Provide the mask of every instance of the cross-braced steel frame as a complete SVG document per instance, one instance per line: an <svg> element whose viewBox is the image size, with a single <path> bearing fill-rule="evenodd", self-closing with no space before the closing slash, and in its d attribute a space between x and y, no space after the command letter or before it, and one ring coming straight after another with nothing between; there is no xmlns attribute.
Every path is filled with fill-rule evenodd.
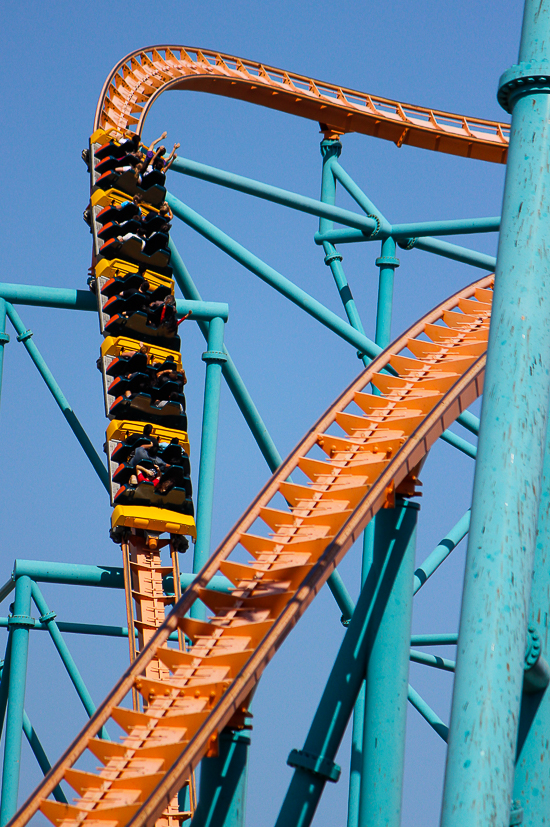
<svg viewBox="0 0 550 827"><path fill-rule="evenodd" d="M498 101L512 115L502 217L391 225L341 165L343 129L324 127L320 200L307 197L179 157L171 170L306 213L319 219L315 240L334 279L346 318L337 315L172 194L166 197L175 216L354 348L366 367L390 342L394 273L412 247L496 274L481 421L466 411L456 421L479 439L477 447L448 428L440 437L477 462L472 507L414 571L417 504L400 496L370 522L363 536L362 591L355 606L337 570L327 580L347 630L302 749L292 749L288 761L295 771L275 825L304 827L311 823L326 782L337 782L341 770L334 761L349 720L354 716L347 827L400 825L407 700L449 746L441 826L526 824L539 827L550 820L550 717L548 652L550 579L547 545L550 472L547 426L550 385L550 339L548 303L548 183L550 60L550 0L526 0L519 62L501 77ZM0 821L3 827L16 815L23 733L45 775L51 766L24 708L29 634L47 630L88 715L96 709L63 636L67 633L128 637L127 628L57 621L41 593L40 582L124 589L122 568L18 560L0 596L3 601L14 591L16 598L0 624L8 630L0 687L0 726L5 732ZM223 342L228 305L203 301L179 253L171 241L173 274L183 296L176 304L180 316L191 310L207 344L193 573L201 570L210 557L220 386L223 377L272 472L282 459ZM96 311L96 299L85 290L0 284L0 381L8 319L105 487L109 487L107 469L52 374L15 307L29 305L87 311ZM198 807L192 827L240 827L244 826L248 736L227 729L220 735L219 756L203 759ZM468 550L459 634L411 636L412 598L468 533ZM379 243L376 329L372 339L366 335L342 265L341 243ZM447 726L407 682L410 660L455 673L452 714ZM438 237L500 232L497 259ZM456 662L421 650L436 644L457 644ZM336 206L337 184L348 192L360 208L356 213ZM232 588L224 577L214 577L208 586L223 591ZM56 801L68 801L59 783L52 791ZM173 578L164 581L165 594L175 593ZM182 575L182 590L192 582L194 575Z"/></svg>

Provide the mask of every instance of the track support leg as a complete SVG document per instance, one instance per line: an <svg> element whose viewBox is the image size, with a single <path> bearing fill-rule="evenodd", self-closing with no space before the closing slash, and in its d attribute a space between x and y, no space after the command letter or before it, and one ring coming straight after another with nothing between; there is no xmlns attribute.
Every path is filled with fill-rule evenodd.
<svg viewBox="0 0 550 827"><path fill-rule="evenodd" d="M398 499L395 509L382 509L376 517L373 567L380 567L394 546L405 542L403 557L384 613L374 637L366 675L359 825L378 824L388 827L400 827L404 765L405 737L408 696L409 662L416 538L416 524L419 507L417 503Z"/></svg>
<svg viewBox="0 0 550 827"><path fill-rule="evenodd" d="M526 0L518 64L501 76L499 99L512 118L490 333L458 646L441 827L489 824L499 827L508 827L513 789L517 732L522 690L530 595L537 531L550 382L550 274L547 238L550 185L548 154L550 143L550 86L547 68L550 55L550 0Z"/></svg>
<svg viewBox="0 0 550 827"><path fill-rule="evenodd" d="M205 759L201 762L201 772L198 805L191 827L244 827L247 772L247 761L250 739L244 734L230 730L224 730L219 737L219 756Z"/></svg>
<svg viewBox="0 0 550 827"><path fill-rule="evenodd" d="M11 648L9 678L8 701L2 782L2 795L0 809L0 823L3 827L16 813L19 786L26 677L30 626L35 623L30 616L32 581L26 575L17 579L15 590L15 602L10 624Z"/></svg>

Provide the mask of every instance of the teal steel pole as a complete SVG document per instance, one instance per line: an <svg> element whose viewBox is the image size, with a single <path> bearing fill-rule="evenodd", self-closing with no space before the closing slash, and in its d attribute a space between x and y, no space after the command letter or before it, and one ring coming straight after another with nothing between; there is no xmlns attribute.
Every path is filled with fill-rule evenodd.
<svg viewBox="0 0 550 827"><path fill-rule="evenodd" d="M513 799L519 802L523 810L523 827L540 827L550 824L550 753L549 748L550 722L550 688L534 693L523 693L519 727ZM548 661L550 650L550 425L548 428L539 513L539 517L530 608L530 623L536 630L542 642L542 653Z"/></svg>
<svg viewBox="0 0 550 827"><path fill-rule="evenodd" d="M10 338L5 329L6 325L7 306L5 300L0 298L0 396L1 396L3 368L4 349L5 345L9 342Z"/></svg>
<svg viewBox="0 0 550 827"><path fill-rule="evenodd" d="M380 353L380 349L370 340L288 279L260 259L244 247L168 192L166 198L175 215L216 246L313 317L361 352L373 358Z"/></svg>
<svg viewBox="0 0 550 827"><path fill-rule="evenodd" d="M26 329L21 319L11 304L7 303L7 314L10 320L18 334L17 340L22 342L59 407L73 432L106 489L109 490L109 479L108 472L96 451L80 422L66 399L41 355L37 347L31 339L32 332Z"/></svg>
<svg viewBox="0 0 550 827"><path fill-rule="evenodd" d="M366 674L359 825L375 824L387 827L399 827L401 820L410 647L413 593L412 586L414 569L418 504L398 499L394 509L383 509L376 515L373 566L380 567L395 545L403 543L402 537L406 538L402 561L394 580L386 607L372 642L372 647Z"/></svg>
<svg viewBox="0 0 550 827"><path fill-rule="evenodd" d="M204 758L201 764L198 805L190 827L243 827L245 820L247 769L247 762L250 738L242 733L226 729L219 734L219 753L218 757Z"/></svg>
<svg viewBox="0 0 550 827"><path fill-rule="evenodd" d="M223 350L224 322L221 318L214 318L209 322L208 339L208 349L201 358L206 362L206 370L203 413L197 501L197 533L193 561L193 573L198 572L205 564L210 554L210 548L214 491L216 454L222 365L227 359ZM197 600L191 610L191 616L201 618L205 617L205 609Z"/></svg>
<svg viewBox="0 0 550 827"><path fill-rule="evenodd" d="M340 223L365 230L369 232L376 229L377 225L375 220L347 210L341 209L329 204L247 178L186 159L177 158L172 165L172 170L268 200L281 205L317 216L335 220Z"/></svg>
<svg viewBox="0 0 550 827"><path fill-rule="evenodd" d="M438 544L428 557L424 561L414 572L414 594L416 594L450 554L454 549L464 538L469 531L470 521L470 510L468 510L464 516L459 521Z"/></svg>
<svg viewBox="0 0 550 827"><path fill-rule="evenodd" d="M365 700L365 682L363 678L358 696L354 706L353 715L351 743L350 772L348 798L347 827L359 827L359 812L361 789L361 782L363 767L363 743ZM373 561L375 525L375 518L366 527L363 533L362 564L361 571L361 589L364 586Z"/></svg>
<svg viewBox="0 0 550 827"><path fill-rule="evenodd" d="M325 264L330 267L335 282L343 305L350 324L357 330L364 334L364 329L349 286L342 267L342 256L330 242L324 242L323 247L325 254ZM320 144L323 161L321 191L321 202L334 206L336 197L336 183L331 164L333 160L339 157L342 147L341 141L336 140L323 140ZM323 233L333 228L333 221L322 216L319 222L319 232ZM367 356L363 354L362 358L365 366L369 363Z"/></svg>
<svg viewBox="0 0 550 827"><path fill-rule="evenodd" d="M375 342L384 349L391 343L391 327L393 300L394 278L395 269L399 266L400 262L396 255L396 245L394 239L390 237L383 240L381 247L381 255L375 262L379 269L379 284L377 306L377 314Z"/></svg>
<svg viewBox="0 0 550 827"><path fill-rule="evenodd" d="M537 527L550 386L550 266L547 241L550 197L550 171L548 160L550 137L550 0L526 0L518 63L500 79L499 101L512 112L509 153L506 175L486 373L458 645L442 816L442 827L464 827L464 823L507 827L513 788L516 740L522 690L526 636Z"/></svg>
<svg viewBox="0 0 550 827"><path fill-rule="evenodd" d="M46 625L55 647L63 663L77 693L77 694L90 718L95 713L96 707L65 642L55 620L56 614L50 610L37 584L32 582L32 597L40 615L39 622ZM102 738L110 740L105 728L102 728Z"/></svg>
<svg viewBox="0 0 550 827"><path fill-rule="evenodd" d="M26 737L30 747L44 775L45 775L51 770L51 764L48 759L42 744L25 711L23 711L23 731ZM53 795L56 800L67 804L67 800L59 784L53 791ZM7 657L6 660L0 663L0 676L3 681L4 675L9 669L9 661ZM6 676L6 687L7 685L7 674Z"/></svg>
<svg viewBox="0 0 550 827"><path fill-rule="evenodd" d="M360 823L360 805L364 780L370 771L367 765L368 759L364 749L364 741L367 695L366 686L364 681L354 708L350 768L350 779L348 803L347 827L358 827ZM391 340L391 326L393 299L394 270L399 265L399 261L395 256L395 243L392 238L387 238L382 243L381 257L375 262L380 269L377 309L375 341L381 348L387 347ZM365 530L363 538L362 586L373 561L375 543L377 518L374 518ZM373 206L345 172L338 164L339 177L343 177L348 190L365 209ZM367 199L362 205L360 199ZM373 388L374 393L378 393L378 389Z"/></svg>
<svg viewBox="0 0 550 827"><path fill-rule="evenodd" d="M8 707L7 711L0 809L0 823L2 827L13 817L17 809L20 772L23 722L29 635L29 630L35 620L30 616L31 604L31 580L27 577L22 577L17 580L13 613L10 619L10 635L12 639L9 672Z"/></svg>
<svg viewBox="0 0 550 827"><path fill-rule="evenodd" d="M334 760L359 693L370 660L372 647L390 595L391 589L409 545L408 529L414 531L413 520L406 519L395 543L371 566L352 618L336 658L302 750L292 750L288 762L295 771L278 817L275 827L307 827L312 821L326 782L338 780L340 771ZM411 592L412 575L408 585Z"/></svg>
<svg viewBox="0 0 550 827"><path fill-rule="evenodd" d="M11 655L12 636L8 635L4 659L2 663L2 676L0 680L0 737L1 737L4 725L6 710L7 709L9 685L9 675ZM6 626L10 625L7 618L6 620Z"/></svg>

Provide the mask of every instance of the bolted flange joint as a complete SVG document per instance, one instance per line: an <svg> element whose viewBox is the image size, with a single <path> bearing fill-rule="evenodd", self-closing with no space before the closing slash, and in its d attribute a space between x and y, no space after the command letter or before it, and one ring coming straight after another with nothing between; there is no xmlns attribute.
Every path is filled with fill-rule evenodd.
<svg viewBox="0 0 550 827"><path fill-rule="evenodd" d="M332 157L338 158L340 156L342 149L342 144L339 140L329 139L326 138L320 142L320 151L323 159L327 160ZM322 130L323 132L326 130Z"/></svg>
<svg viewBox="0 0 550 827"><path fill-rule="evenodd" d="M542 655L542 645L540 637L535 626L530 624L527 631L527 645L524 662L524 668L523 691L528 694L532 694L540 691L546 688L550 682L550 668L546 660Z"/></svg>
<svg viewBox="0 0 550 827"><path fill-rule="evenodd" d="M337 252L333 252L335 253L327 254L324 259L324 263L328 266L334 261L341 261L343 260L343 256L339 253Z"/></svg>
<svg viewBox="0 0 550 827"><path fill-rule="evenodd" d="M6 344L10 341L10 335L4 332L0 332L0 346L2 346Z"/></svg>
<svg viewBox="0 0 550 827"><path fill-rule="evenodd" d="M300 768L331 782L336 783L339 779L341 772L340 766L330 759L300 750L293 749L289 755L287 762L290 767Z"/></svg>
<svg viewBox="0 0 550 827"><path fill-rule="evenodd" d="M43 624L47 624L53 620L57 617L57 615L55 611L51 611L39 617L39 622Z"/></svg>
<svg viewBox="0 0 550 827"><path fill-rule="evenodd" d="M516 101L520 98L533 93L550 94L550 62L546 60L524 62L512 66L500 76L497 96L497 100L504 110L511 113Z"/></svg>
<svg viewBox="0 0 550 827"><path fill-rule="evenodd" d="M17 628L22 627L32 628L36 626L36 621L33 617L26 615L13 615L8 618L8 628Z"/></svg>
<svg viewBox="0 0 550 827"><path fill-rule="evenodd" d="M400 266L400 261L398 258L391 256L382 256L377 258L375 262L376 266L381 267L389 267L396 268Z"/></svg>
<svg viewBox="0 0 550 827"><path fill-rule="evenodd" d="M202 354L202 360L207 363L223 363L227 361L227 357L225 353L221 351L207 351Z"/></svg>
<svg viewBox="0 0 550 827"><path fill-rule="evenodd" d="M34 335L32 331L28 329L23 333L18 336L17 337L17 341L20 342L25 342Z"/></svg>
<svg viewBox="0 0 550 827"><path fill-rule="evenodd" d="M523 824L523 819L524 811L519 800L514 800L512 803L510 813L510 822L509 820L510 827L516 827L519 825Z"/></svg>
<svg viewBox="0 0 550 827"><path fill-rule="evenodd" d="M404 239L397 242L400 248L406 250L410 250L414 248L418 240L417 238L410 238L408 239Z"/></svg>

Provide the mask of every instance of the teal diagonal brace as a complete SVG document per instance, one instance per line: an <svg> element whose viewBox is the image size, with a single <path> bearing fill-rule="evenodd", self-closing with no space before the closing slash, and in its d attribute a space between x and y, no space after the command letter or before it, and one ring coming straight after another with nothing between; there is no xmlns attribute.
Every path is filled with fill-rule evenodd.
<svg viewBox="0 0 550 827"><path fill-rule="evenodd" d="M19 315L10 303L6 303L7 314L18 335L17 339L23 343L32 360L46 384L68 423L107 491L109 488L108 472L72 408L62 392L34 342L32 340L32 332L26 329Z"/></svg>
<svg viewBox="0 0 550 827"><path fill-rule="evenodd" d="M271 471L275 471L281 463L282 459L244 383L224 344L223 351L227 358L222 365L222 373ZM175 279L185 298L189 300L202 301L199 292L179 253L172 240L170 240L171 262ZM339 574L335 570L328 579L328 584L342 613L342 623L348 623L353 611L353 602ZM208 322L198 322L199 326L204 337L208 340Z"/></svg>
<svg viewBox="0 0 550 827"><path fill-rule="evenodd" d="M55 612L51 612L37 584L32 582L31 592L34 603L41 615L40 622L47 625L48 631L79 697L89 717L95 713L96 707L78 669L55 621ZM105 728L102 729L102 737L106 740L110 740Z"/></svg>
<svg viewBox="0 0 550 827"><path fill-rule="evenodd" d="M168 192L166 199L177 217L262 280L265 282L361 352L373 358L381 352L380 348L366 336L353 329L349 324L244 247Z"/></svg>
<svg viewBox="0 0 550 827"><path fill-rule="evenodd" d="M172 165L171 170L182 173L273 202L286 207L338 222L345 225L369 232L376 230L377 222L372 217L364 216L323 202L250 179L239 175L214 168L204 164L181 158L177 158Z"/></svg>

